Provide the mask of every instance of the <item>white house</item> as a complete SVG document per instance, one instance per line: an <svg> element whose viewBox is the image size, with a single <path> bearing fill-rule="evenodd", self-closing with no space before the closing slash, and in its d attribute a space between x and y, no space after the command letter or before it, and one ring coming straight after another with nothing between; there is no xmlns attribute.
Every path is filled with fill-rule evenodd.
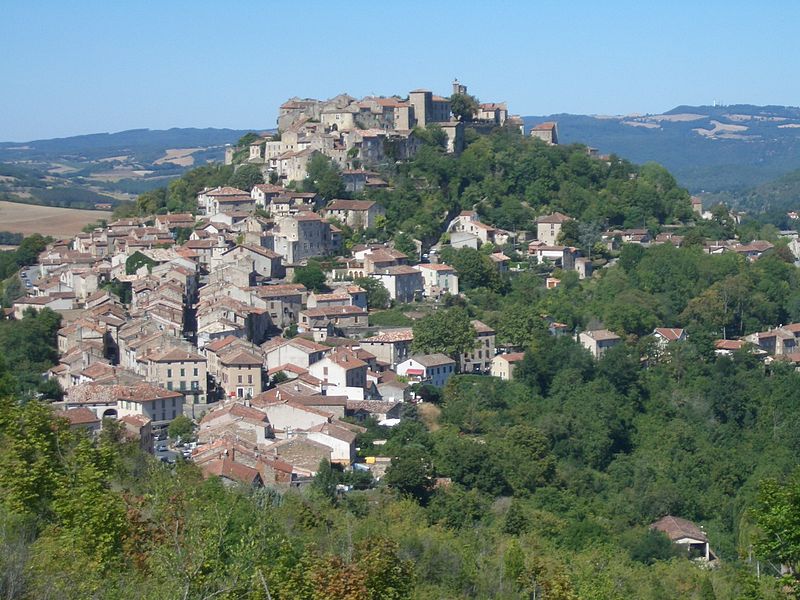
<svg viewBox="0 0 800 600"><path fill-rule="evenodd" d="M455 372L456 364L454 360L448 356L440 353L426 355L414 355L409 358L397 366L397 374L420 382L427 383L439 388L443 387Z"/></svg>

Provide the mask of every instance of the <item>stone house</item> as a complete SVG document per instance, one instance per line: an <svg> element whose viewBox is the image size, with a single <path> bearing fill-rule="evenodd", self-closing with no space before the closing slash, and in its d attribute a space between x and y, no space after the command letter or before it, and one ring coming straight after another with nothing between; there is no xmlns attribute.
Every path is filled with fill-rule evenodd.
<svg viewBox="0 0 800 600"><path fill-rule="evenodd" d="M307 309L300 312L298 325L301 331L311 331L316 329L325 328L329 325L341 330L363 329L368 326L368 314L366 310L356 306L331 306L329 307Z"/></svg>
<svg viewBox="0 0 800 600"><path fill-rule="evenodd" d="M179 391L185 396L184 407L194 413L193 406L207 406L207 377L206 358L195 352L176 347L172 347L149 353L142 359L145 365L147 381L155 383L169 390Z"/></svg>
<svg viewBox="0 0 800 600"><path fill-rule="evenodd" d="M381 282L388 291L391 299L399 303L409 303L419 298L424 290L424 286L422 274L419 270L407 265L399 265L383 268L369 274L368 276Z"/></svg>
<svg viewBox="0 0 800 600"><path fill-rule="evenodd" d="M447 293L455 295L459 294L459 281L458 276L454 268L448 265L442 264L426 264L418 264L414 267L422 274L423 284L423 292L426 297L431 297L436 298Z"/></svg>
<svg viewBox="0 0 800 600"><path fill-rule="evenodd" d="M367 229L375 226L377 218L385 215L385 208L373 201L361 200L353 200L333 199L326 207L323 211L324 218L334 218L346 225L354 229Z"/></svg>
<svg viewBox="0 0 800 600"><path fill-rule="evenodd" d="M572 220L571 217L559 212L554 213L537 218L537 239L542 242L547 246L557 246L559 237L563 224Z"/></svg>
<svg viewBox="0 0 800 600"><path fill-rule="evenodd" d="M306 212L287 216L276 219L276 225L272 236L273 250L284 257L286 263L296 263L307 258L335 253L341 248L341 236L333 231L331 225L324 221L318 214Z"/></svg>
<svg viewBox="0 0 800 600"><path fill-rule="evenodd" d="M413 330L409 328L396 329L381 331L376 335L359 340L359 345L365 350L373 354L377 360L386 364L394 368L409 357L413 340Z"/></svg>
<svg viewBox="0 0 800 600"><path fill-rule="evenodd" d="M292 339L274 338L264 343L261 347L269 371L286 365L292 365L306 369L311 365L323 358L330 348L302 338L297 337Z"/></svg>
<svg viewBox="0 0 800 600"><path fill-rule="evenodd" d="M590 352L595 359L600 359L608 349L618 344L622 341L620 337L614 333L606 329L598 329L579 333L579 343Z"/></svg>
<svg viewBox="0 0 800 600"><path fill-rule="evenodd" d="M468 352L462 354L460 358L460 369L462 373L485 373L489 371L491 367L491 362L495 355L495 348L496 332L490 327L478 320L472 320L471 323L476 332L475 347Z"/></svg>
<svg viewBox="0 0 800 600"><path fill-rule="evenodd" d="M179 392L167 390L161 387L150 384L140 384L135 386L119 386L116 396L118 414L122 416L133 415L141 415L150 419L154 431L164 430L170 422L183 412L184 395Z"/></svg>

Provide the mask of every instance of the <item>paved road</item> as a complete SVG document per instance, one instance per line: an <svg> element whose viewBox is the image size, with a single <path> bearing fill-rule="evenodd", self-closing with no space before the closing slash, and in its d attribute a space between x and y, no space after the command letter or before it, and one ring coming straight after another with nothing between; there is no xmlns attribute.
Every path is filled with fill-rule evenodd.
<svg viewBox="0 0 800 600"><path fill-rule="evenodd" d="M35 266L25 267L20 271L20 275L25 289L30 289L25 282L27 281L33 283L39 276L39 269L38 265L33 265Z"/></svg>

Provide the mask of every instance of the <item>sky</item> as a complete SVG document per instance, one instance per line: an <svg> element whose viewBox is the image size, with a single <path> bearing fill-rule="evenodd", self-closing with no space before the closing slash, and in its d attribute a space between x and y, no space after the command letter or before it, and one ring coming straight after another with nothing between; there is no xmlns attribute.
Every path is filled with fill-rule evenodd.
<svg viewBox="0 0 800 600"><path fill-rule="evenodd" d="M204 127L263 129L275 127L278 105L292 96L326 98L345 92L354 96L403 94L420 87L448 96L455 77L482 101L507 101L511 113L524 115L660 113L682 104L800 104L796 27L800 19L800 3L793 0L730 1L502 0L475 2L468 0L333 1L146 0L3 0L0 18L0 141L19 141L139 128Z"/></svg>

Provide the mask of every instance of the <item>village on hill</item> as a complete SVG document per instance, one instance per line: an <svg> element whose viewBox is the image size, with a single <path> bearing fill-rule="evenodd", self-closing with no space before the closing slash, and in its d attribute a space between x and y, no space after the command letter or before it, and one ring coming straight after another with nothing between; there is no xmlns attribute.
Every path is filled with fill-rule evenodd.
<svg viewBox="0 0 800 600"><path fill-rule="evenodd" d="M280 135L253 140L244 164L257 165L271 183L257 184L248 190L226 186L203 189L197 196L198 216L187 213L122 219L49 245L26 277L27 295L17 300L6 316L21 319L26 310L49 308L64 315L58 335L59 364L47 373L66 391L58 406L74 426L98 431L103 419L114 419L149 452L164 448L168 425L183 415L195 424L197 440L181 451L209 476L256 485L298 485L314 476L322 460L371 472L378 479L391 457L359 456L356 440L368 418L391 428L402 421L405 406L423 399L427 388L441 389L455 373L469 373L510 380L525 348L498 345L494 329L473 319L474 342L468 351L455 355L415 353L413 328L373 325L373 316L390 305L410 305L419 318L436 311L444 298L459 296L459 271L440 261L436 248L403 252L387 242L344 247L342 229L367 230L386 214L375 201L327 198L313 192L298 192L289 184L305 179L310 158L320 152L339 166L348 192L388 183L368 167L386 159L389 148L397 161L413 156L420 146L413 127L437 124L447 135L447 152L461 152L465 127L480 131L502 126L522 127L502 103L481 104L472 120L457 120L448 100L419 89L407 97L353 99L342 95L327 101L292 99L279 107ZM447 244L453 248L497 248L488 256L499 274L514 268L501 248L510 241L524 249L528 262L592 278L594 260L562 242L562 227L576 219L560 212L538 216L535 232L506 230L486 224L475 211L464 210L446 224ZM800 329L795 323L736 340L718 340L717 352L730 353L749 343L766 357L800 361L795 350ZM652 237L647 229L614 229L602 233L602 244L615 251L621 244L681 246L683 238L668 231ZM597 359L623 338L603 327L576 332L550 318L549 331L553 336L572 335ZM706 243L706 253L735 252L753 261L774 246L767 241ZM324 285L315 290L301 282L310 260L324 257ZM685 330L662 327L652 333L660 347L685 339ZM546 123L528 133L548 144L558 144L556 123ZM709 218L698 201L692 202L698 218ZM370 298L376 289L386 295L378 305ZM546 277L547 288L559 286L559 277ZM454 94L466 94L466 87L455 81ZM190 232L179 244L179 232Z"/></svg>

